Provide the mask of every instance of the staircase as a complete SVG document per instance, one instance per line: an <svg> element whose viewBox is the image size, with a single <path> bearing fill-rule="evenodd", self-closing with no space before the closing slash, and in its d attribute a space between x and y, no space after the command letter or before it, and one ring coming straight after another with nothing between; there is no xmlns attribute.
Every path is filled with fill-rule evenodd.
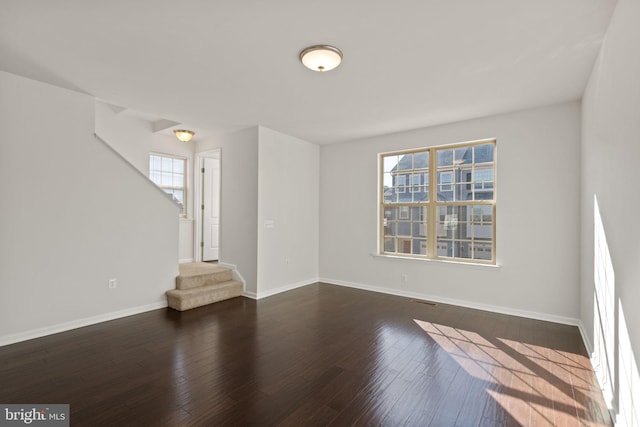
<svg viewBox="0 0 640 427"><path fill-rule="evenodd" d="M227 268L211 264L200 262L194 263L179 264L179 274L176 278L176 289L172 290L166 292L169 307L181 311L187 310L220 301L240 296L242 292L242 283L233 279L231 270Z"/></svg>

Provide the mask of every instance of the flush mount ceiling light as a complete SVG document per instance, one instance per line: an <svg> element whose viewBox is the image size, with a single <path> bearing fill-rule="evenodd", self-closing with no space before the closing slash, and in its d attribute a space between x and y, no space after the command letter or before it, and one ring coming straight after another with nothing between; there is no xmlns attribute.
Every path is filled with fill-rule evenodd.
<svg viewBox="0 0 640 427"><path fill-rule="evenodd" d="M174 130L174 133L179 140L183 142L188 142L191 140L195 133L193 131L180 129L178 130Z"/></svg>
<svg viewBox="0 0 640 427"><path fill-rule="evenodd" d="M335 47L327 45L314 45L316 46L311 46L301 51L299 56L302 63L308 68L314 71L323 72L331 70L337 67L341 63L343 55L339 49Z"/></svg>

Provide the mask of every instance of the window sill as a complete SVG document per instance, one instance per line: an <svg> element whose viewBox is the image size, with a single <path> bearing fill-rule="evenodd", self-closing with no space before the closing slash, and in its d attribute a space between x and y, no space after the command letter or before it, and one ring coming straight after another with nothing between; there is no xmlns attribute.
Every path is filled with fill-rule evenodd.
<svg viewBox="0 0 640 427"><path fill-rule="evenodd" d="M486 264L466 262L449 260L431 259L411 257L373 253L369 255L374 259L396 260L405 261L422 262L444 264L460 265L461 266L486 269L486 268L493 269L500 269L503 267L498 264Z"/></svg>

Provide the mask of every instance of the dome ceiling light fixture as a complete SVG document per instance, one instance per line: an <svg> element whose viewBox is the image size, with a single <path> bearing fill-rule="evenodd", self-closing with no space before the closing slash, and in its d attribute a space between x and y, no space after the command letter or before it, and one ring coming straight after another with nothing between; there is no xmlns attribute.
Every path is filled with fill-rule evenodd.
<svg viewBox="0 0 640 427"><path fill-rule="evenodd" d="M195 134L195 132L189 130L179 129L173 131L176 136L180 141L184 142L188 142L192 139Z"/></svg>
<svg viewBox="0 0 640 427"><path fill-rule="evenodd" d="M328 45L315 45L306 48L300 52L299 58L306 67L317 72L324 72L329 71L339 66L342 60L343 56L342 52L336 47Z"/></svg>

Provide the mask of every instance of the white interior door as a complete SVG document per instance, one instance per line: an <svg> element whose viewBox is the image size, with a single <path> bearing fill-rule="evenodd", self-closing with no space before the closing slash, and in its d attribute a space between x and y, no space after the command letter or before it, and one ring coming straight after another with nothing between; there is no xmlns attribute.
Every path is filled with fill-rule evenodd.
<svg viewBox="0 0 640 427"><path fill-rule="evenodd" d="M202 261L207 261L218 260L219 244L219 222L220 208L219 204L220 198L220 159L216 158L203 158L203 165L204 170L203 177L203 189L202 230Z"/></svg>

